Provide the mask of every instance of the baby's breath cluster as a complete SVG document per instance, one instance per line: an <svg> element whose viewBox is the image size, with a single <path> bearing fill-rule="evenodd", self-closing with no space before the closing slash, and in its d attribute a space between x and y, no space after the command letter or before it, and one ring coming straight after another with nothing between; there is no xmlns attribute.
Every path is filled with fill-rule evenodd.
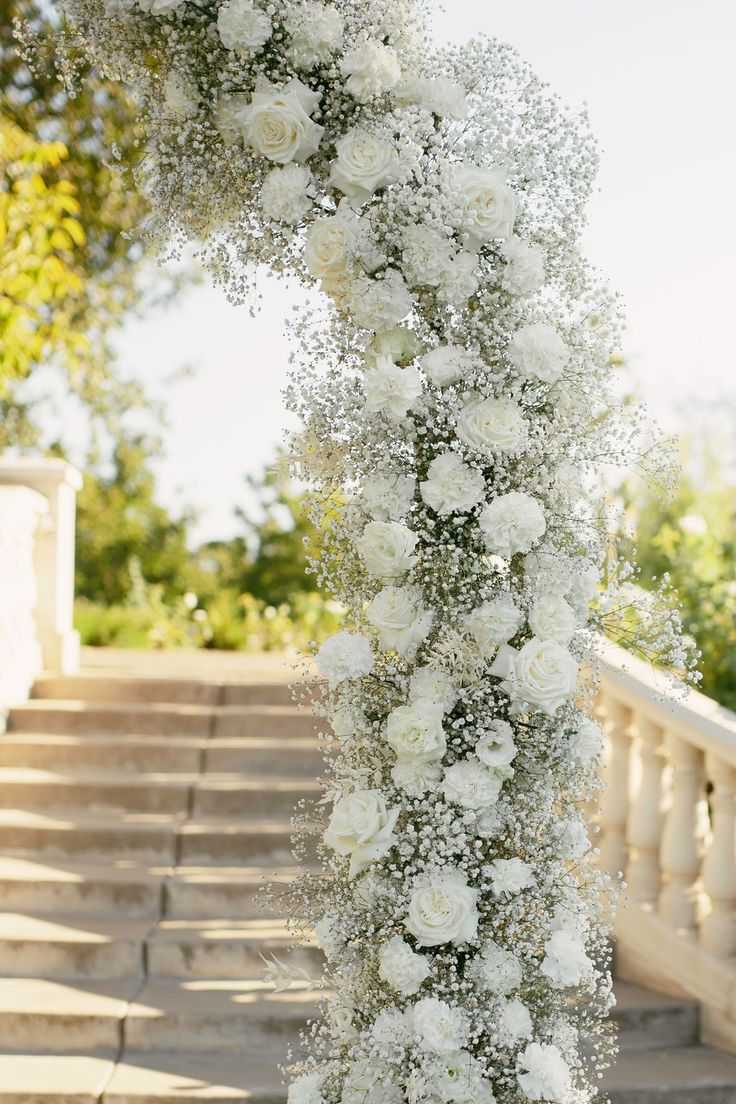
<svg viewBox="0 0 736 1104"><path fill-rule="evenodd" d="M290 1104L508 1104L525 1101L585 1104L610 1053L605 1024L612 998L606 963L606 879L597 872L585 814L595 794L601 736L580 671L592 668L593 628L616 620L618 599L609 596L590 612L608 560L606 512L595 496L596 466L631 450L630 432L615 410L607 377L620 323L618 305L581 257L578 244L597 156L584 119L569 114L511 48L480 38L459 49L430 50L422 5L403 0L66 0L77 33L100 68L138 89L149 138L139 175L156 211L152 232L169 241L197 240L211 268L236 299L248 299L256 264L322 287L323 303L300 316L289 402L303 422L292 444L293 463L312 489L312 514L325 535L314 572L349 612L346 627L321 646L316 660L325 682L318 704L330 727L325 810L317 844L323 875L305 874L288 895L296 923L316 930L334 994L291 1072ZM679 657L675 609L651 639L660 658ZM313 862L314 815L298 821L297 846ZM289 970L277 964L270 975L288 985Z"/></svg>

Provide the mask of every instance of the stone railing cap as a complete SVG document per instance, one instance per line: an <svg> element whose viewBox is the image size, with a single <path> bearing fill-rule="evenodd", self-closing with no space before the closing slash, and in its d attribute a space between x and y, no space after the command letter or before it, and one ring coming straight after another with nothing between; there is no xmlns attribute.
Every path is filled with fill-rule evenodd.
<svg viewBox="0 0 736 1104"><path fill-rule="evenodd" d="M81 472L73 465L59 458L18 457L18 458L0 458L0 484L27 484L33 486L67 484L77 491L82 487L83 479Z"/></svg>

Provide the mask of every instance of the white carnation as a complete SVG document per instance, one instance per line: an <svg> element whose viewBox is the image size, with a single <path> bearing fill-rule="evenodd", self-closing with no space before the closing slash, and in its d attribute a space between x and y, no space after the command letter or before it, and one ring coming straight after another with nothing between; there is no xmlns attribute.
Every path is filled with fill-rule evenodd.
<svg viewBox="0 0 736 1104"><path fill-rule="evenodd" d="M320 101L320 94L312 91L297 79L293 79L280 89L263 78L259 78L249 105L240 114L244 137L248 144L258 153L270 160L283 164L293 161L302 162L317 150L324 129L312 121L310 115Z"/></svg>
<svg viewBox="0 0 736 1104"><path fill-rule="evenodd" d="M366 102L374 97L392 89L398 84L401 76L401 70L395 50L376 40L369 40L346 53L340 64L341 73L348 78L345 86L347 91L360 102Z"/></svg>
<svg viewBox="0 0 736 1104"><path fill-rule="evenodd" d="M391 770L391 777L396 786L410 797L420 797L429 791L436 792L443 772L439 761L427 761L411 756L406 756L398 759Z"/></svg>
<svg viewBox="0 0 736 1104"><path fill-rule="evenodd" d="M439 387L443 387L460 379L472 368L472 359L469 353L463 347L455 345L441 345L425 354L420 364L432 383Z"/></svg>
<svg viewBox="0 0 736 1104"><path fill-rule="evenodd" d="M570 353L568 346L553 327L543 322L536 322L524 326L517 331L509 344L507 352L510 361L524 377L531 379L537 379L546 383L554 383L561 375L569 360Z"/></svg>
<svg viewBox="0 0 736 1104"><path fill-rule="evenodd" d="M426 997L417 1002L412 1009L412 1017L415 1034L419 1039L419 1044L422 1049L441 1055L456 1052L460 1049L466 1033L465 1018L461 1009L450 1005L445 1001L431 997Z"/></svg>
<svg viewBox="0 0 736 1104"><path fill-rule="evenodd" d="M491 940L483 945L482 953L469 964L468 971L470 977L474 979L487 991L496 995L504 996L518 988L522 984L523 976L522 964L512 952L504 949Z"/></svg>
<svg viewBox="0 0 736 1104"><path fill-rule="evenodd" d="M490 658L498 645L508 642L520 629L524 622L524 616L509 594L505 593L484 603L464 617L463 625L464 631L470 633L480 648L484 658Z"/></svg>
<svg viewBox="0 0 736 1104"><path fill-rule="evenodd" d="M366 476L361 494L363 508L372 519L382 521L399 521L409 512L416 488L416 480L410 476L373 474Z"/></svg>
<svg viewBox="0 0 736 1104"><path fill-rule="evenodd" d="M495 499L482 510L479 519L479 524L489 551L507 559L518 553L529 552L545 533L546 525L544 510L538 500L523 492L510 492Z"/></svg>
<svg viewBox="0 0 736 1104"><path fill-rule="evenodd" d="M558 1047L549 1044L530 1043L519 1057L517 1079L528 1100L550 1102L550 1104L566 1104L571 1082L570 1071Z"/></svg>
<svg viewBox="0 0 736 1104"><path fill-rule="evenodd" d="M479 760L487 766L495 769L509 767L517 754L517 750L513 737L513 729L509 723L500 719L490 723L485 731L476 744L475 753Z"/></svg>
<svg viewBox="0 0 736 1104"><path fill-rule="evenodd" d="M460 121L467 117L469 109L467 97L461 86L446 77L423 78L413 77L402 80L396 91L397 99L404 104L416 103L439 117Z"/></svg>
<svg viewBox="0 0 736 1104"><path fill-rule="evenodd" d="M418 342L415 333L402 325L383 332L375 334L366 350L366 362L370 361L381 355L387 355L397 363L406 363L414 357L418 349Z"/></svg>
<svg viewBox="0 0 736 1104"><path fill-rule="evenodd" d="M285 18L285 27L291 39L291 57L297 67L309 69L326 60L342 47L344 30L344 16L333 6L320 3L315 0L306 0L288 7Z"/></svg>
<svg viewBox="0 0 736 1104"><path fill-rule="evenodd" d="M217 20L217 28L222 42L225 47L240 54L247 54L259 50L270 37L273 30L271 20L264 11L248 0L229 0L219 10Z"/></svg>
<svg viewBox="0 0 736 1104"><path fill-rule="evenodd" d="M308 168L292 162L282 168L276 168L270 171L265 178L260 192L260 203L265 214L272 219L285 222L291 225L296 225L301 222L312 208L311 185L311 174Z"/></svg>
<svg viewBox="0 0 736 1104"><path fill-rule="evenodd" d="M322 1074L315 1072L301 1074L289 1085L287 1097L287 1104L324 1104L324 1098L321 1091L324 1079Z"/></svg>
<svg viewBox="0 0 736 1104"><path fill-rule="evenodd" d="M551 591L540 595L535 600L531 608L528 619L530 627L535 636L542 640L550 639L566 645L572 638L577 627L577 620L574 610L560 593Z"/></svg>
<svg viewBox="0 0 736 1104"><path fill-rule="evenodd" d="M501 245L500 250L506 262L501 278L502 286L512 294L526 297L538 291L544 282L545 276L543 249L539 246L529 244L518 238L513 236Z"/></svg>
<svg viewBox="0 0 736 1104"><path fill-rule="evenodd" d="M366 525L361 536L355 544L369 574L385 578L396 578L402 576L413 566L415 559L413 554L417 543L417 537L408 527L401 523L391 521L387 522L373 521Z"/></svg>
<svg viewBox="0 0 736 1104"><path fill-rule="evenodd" d="M517 403L507 399L483 398L474 400L462 408L457 419L457 433L459 438L470 447L488 455L493 455L498 452L514 454L520 451L526 443L528 435L528 425Z"/></svg>
<svg viewBox="0 0 736 1104"><path fill-rule="evenodd" d="M443 271L437 290L438 298L445 303L460 308L465 306L469 298L477 291L479 284L478 263L475 255L465 250L461 250L449 259Z"/></svg>
<svg viewBox="0 0 736 1104"><path fill-rule="evenodd" d="M403 245L401 260L402 271L409 286L438 286L442 281L453 253L453 249L447 236L418 222L404 229L402 237Z"/></svg>
<svg viewBox="0 0 736 1104"><path fill-rule="evenodd" d="M500 794L502 782L498 775L476 759L466 759L452 765L446 769L442 789L446 800L458 804L467 809L478 811L486 809L496 803Z"/></svg>
<svg viewBox="0 0 736 1104"><path fill-rule="evenodd" d="M453 513L466 513L479 503L485 495L485 482L482 473L466 465L457 453L451 451L436 457L430 464L427 472L428 478L420 483L420 492L423 500L442 517Z"/></svg>
<svg viewBox="0 0 736 1104"><path fill-rule="evenodd" d="M454 706L458 697L458 693L454 681L448 672L443 669L428 667L420 667L415 670L410 680L409 689L410 698L414 701L423 700L434 702L442 706L443 711L447 712Z"/></svg>
<svg viewBox="0 0 736 1104"><path fill-rule="evenodd" d="M597 722L590 718L585 718L579 725L576 730L571 733L569 739L569 749L571 757L579 763L586 766L593 762L603 753L603 737L601 727Z"/></svg>
<svg viewBox="0 0 736 1104"><path fill-rule="evenodd" d="M593 963L586 953L584 942L576 933L566 930L553 932L545 944L545 956L539 969L550 981L553 986L559 989L578 986L593 971Z"/></svg>
<svg viewBox="0 0 736 1104"><path fill-rule="evenodd" d="M365 869L373 862L385 856L394 844L393 830L400 811L387 809L385 800L378 790L357 790L338 799L334 806L324 837L324 842L339 854L350 857L349 877L353 877Z"/></svg>
<svg viewBox="0 0 736 1104"><path fill-rule="evenodd" d="M363 203L377 191L396 181L399 177L400 165L397 150L391 141L357 126L346 133L336 144L336 159L332 162L329 182L357 203Z"/></svg>
<svg viewBox="0 0 736 1104"><path fill-rule="evenodd" d="M424 608L421 601L421 592L415 587L386 586L371 600L366 609L366 615L371 624L379 631L379 645L383 651L396 651L404 658L412 660L420 644L426 639L432 625L432 613Z"/></svg>
<svg viewBox="0 0 736 1104"><path fill-rule="evenodd" d="M373 657L370 640L365 636L344 631L340 631L323 643L316 656L316 661L319 672L327 678L332 689L346 679L355 679L371 673L373 666Z"/></svg>
<svg viewBox="0 0 736 1104"><path fill-rule="evenodd" d="M366 369L363 381L363 388L366 401L366 408L369 413L384 413L393 420L399 420L404 417L422 393L422 380L418 369L411 365L404 367L395 364L390 357L382 355L377 357L374 365Z"/></svg>
<svg viewBox="0 0 736 1104"><path fill-rule="evenodd" d="M518 858L494 860L484 868L484 874L491 879L492 890L496 896L512 896L533 885L534 881L533 869L529 864Z"/></svg>
<svg viewBox="0 0 736 1104"><path fill-rule="evenodd" d="M446 750L446 736L442 725L443 717L443 708L434 702L419 701L406 705L397 707L389 713L386 725L386 740L400 759L406 758L428 762L442 760Z"/></svg>
<svg viewBox="0 0 736 1104"><path fill-rule="evenodd" d="M462 944L475 939L479 917L477 906L478 891L468 885L462 873L455 869L445 867L424 875L412 893L404 925L407 931L416 938L420 946L437 946L447 942Z"/></svg>
<svg viewBox="0 0 736 1104"><path fill-rule="evenodd" d="M532 1034L533 1028L531 1016L528 1008L518 999L506 1001L500 1016L500 1026L505 1045L512 1045L522 1038L529 1038Z"/></svg>
<svg viewBox="0 0 736 1104"><path fill-rule="evenodd" d="M373 1022L370 1031L373 1040L383 1048L387 1047L403 1049L412 1041L413 1030L409 1011L402 1011L396 1008L388 1008L379 1013Z"/></svg>
<svg viewBox="0 0 736 1104"><path fill-rule="evenodd" d="M355 321L358 326L377 331L390 329L403 319L412 310L412 299L408 289L400 273L394 269L388 269L381 278L366 276L359 277L352 285L349 298L350 307Z"/></svg>
<svg viewBox="0 0 736 1104"><path fill-rule="evenodd" d="M431 972L429 962L424 956L414 952L401 936L396 935L379 948L379 977L397 991L407 996L416 994Z"/></svg>

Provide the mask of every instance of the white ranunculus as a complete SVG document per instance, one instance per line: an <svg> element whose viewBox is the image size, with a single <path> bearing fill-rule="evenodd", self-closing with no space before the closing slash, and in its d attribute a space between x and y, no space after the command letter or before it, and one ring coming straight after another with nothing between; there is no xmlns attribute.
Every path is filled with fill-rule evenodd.
<svg viewBox="0 0 736 1104"><path fill-rule="evenodd" d="M500 1015L500 1025L505 1045L512 1045L521 1039L531 1037L533 1030L532 1019L528 1008L518 998L506 1002Z"/></svg>
<svg viewBox="0 0 736 1104"><path fill-rule="evenodd" d="M569 751L572 759L586 767L593 762L603 753L603 737L601 727L593 718L585 718L569 738Z"/></svg>
<svg viewBox="0 0 736 1104"><path fill-rule="evenodd" d="M583 940L575 932L564 930L552 932L545 945L545 957L539 969L550 981L553 987L561 989L578 986L593 969L593 963L587 954Z"/></svg>
<svg viewBox="0 0 736 1104"><path fill-rule="evenodd" d="M442 776L442 770L438 761L424 761L413 756L398 758L391 771L391 777L397 787L409 796L418 798L429 791L436 792Z"/></svg>
<svg viewBox="0 0 736 1104"><path fill-rule="evenodd" d="M386 740L400 759L408 758L426 762L442 760L446 750L446 737L443 727L443 708L435 702L419 701L395 708L388 715L386 726Z"/></svg>
<svg viewBox="0 0 736 1104"><path fill-rule="evenodd" d="M578 668L577 662L565 647L552 640L541 641L533 637L517 652L507 646L507 653L497 657L492 670L506 679L504 687L513 699L537 708L551 717L576 691Z"/></svg>
<svg viewBox="0 0 736 1104"><path fill-rule="evenodd" d="M344 30L344 16L333 6L320 3L315 0L304 0L288 7L285 17L285 26L291 40L291 57L297 68L310 69L321 62L328 60L342 46Z"/></svg>
<svg viewBox="0 0 736 1104"><path fill-rule="evenodd" d="M356 232L353 220L339 213L319 219L313 222L307 234L303 257L306 268L313 277L327 282L339 279L347 273L354 249Z"/></svg>
<svg viewBox="0 0 736 1104"><path fill-rule="evenodd" d="M379 977L397 991L407 996L416 994L432 971L427 958L413 951L401 936L395 935L379 948Z"/></svg>
<svg viewBox="0 0 736 1104"><path fill-rule="evenodd" d="M476 247L495 239L508 239L512 232L517 206L516 197L506 182L507 172L500 170L493 170L469 164L457 167L452 176L453 195L461 204L461 227L466 233L470 244Z"/></svg>
<svg viewBox="0 0 736 1104"><path fill-rule="evenodd" d="M321 1091L324 1079L322 1074L317 1071L298 1075L288 1087L287 1104L324 1104L324 1098Z"/></svg>
<svg viewBox="0 0 736 1104"><path fill-rule="evenodd" d="M412 308L412 298L400 273L394 269L388 269L382 278L367 276L360 277L352 283L349 299L350 308L356 324L367 329L378 331L388 330L405 318Z"/></svg>
<svg viewBox="0 0 736 1104"><path fill-rule="evenodd" d="M519 553L529 552L545 533L546 525L544 510L537 499L523 492L512 491L495 499L482 510L479 519L479 524L489 551L505 558L509 558Z"/></svg>
<svg viewBox="0 0 736 1104"><path fill-rule="evenodd" d="M442 706L444 712L448 712L456 703L458 694L454 681L448 672L443 669L428 667L421 667L414 670L409 686L409 693L412 701L424 700L437 703Z"/></svg>
<svg viewBox="0 0 736 1104"><path fill-rule="evenodd" d="M501 247L501 252L506 262L501 278L502 285L511 294L525 297L533 294L541 288L545 278L544 255L541 247L527 243L512 235Z"/></svg>
<svg viewBox="0 0 736 1104"><path fill-rule="evenodd" d="M399 813L398 809L387 809L384 797L378 790L357 790L338 799L335 804L324 837L324 842L342 856L350 856L349 877L354 877L375 861L385 856L394 844L393 832Z"/></svg>
<svg viewBox="0 0 736 1104"><path fill-rule="evenodd" d="M484 810L496 803L500 794L502 782L498 775L476 759L466 759L452 765L446 769L442 789L446 800L460 805L464 808L476 811Z"/></svg>
<svg viewBox="0 0 736 1104"><path fill-rule="evenodd" d="M386 586L371 600L366 609L366 615L369 621L379 631L379 645L383 651L396 651L405 659L413 659L420 644L426 639L432 624L432 613L423 607L421 599L421 592L415 587Z"/></svg>
<svg viewBox="0 0 736 1104"><path fill-rule="evenodd" d="M294 161L303 162L318 148L324 129L312 121L310 115L320 101L320 94L312 91L297 79L293 79L280 89L263 78L259 78L249 105L240 114L244 137L256 152L272 161L284 164Z"/></svg>
<svg viewBox="0 0 736 1104"><path fill-rule="evenodd" d="M341 73L348 78L345 86L347 91L360 102L366 102L374 97L392 89L397 85L401 77L401 69L395 50L377 40L368 40L346 53L340 64Z"/></svg>
<svg viewBox="0 0 736 1104"><path fill-rule="evenodd" d="M357 126L346 133L336 144L336 159L332 162L329 182L355 202L362 203L377 191L396 181L399 177L400 165L397 150L391 141Z"/></svg>
<svg viewBox="0 0 736 1104"><path fill-rule="evenodd" d="M511 454L518 453L526 443L528 435L527 422L517 404L510 399L480 398L472 401L463 407L457 418L457 435L467 445L488 455L493 455L498 452Z"/></svg>
<svg viewBox="0 0 736 1104"><path fill-rule="evenodd" d="M544 1101L550 1104L566 1104L570 1090L571 1077L569 1068L557 1046L549 1044L540 1044L535 1042L528 1045L519 1057L517 1079L521 1088L530 1101Z"/></svg>
<svg viewBox="0 0 736 1104"><path fill-rule="evenodd" d="M475 753L479 760L487 766L495 769L509 767L517 754L517 750L513 737L513 730L510 724L506 721L500 719L490 723L485 731L476 744Z"/></svg>
<svg viewBox="0 0 736 1104"><path fill-rule="evenodd" d="M414 1005L411 1012L415 1036L419 1038L419 1044L422 1049L431 1053L442 1055L457 1052L465 1041L466 1029L465 1017L460 1007L454 1007L442 1000L432 997L425 997Z"/></svg>
<svg viewBox="0 0 736 1104"><path fill-rule="evenodd" d="M402 420L422 393L422 380L418 369L412 365L400 367L388 356L381 355L376 358L374 365L366 368L363 383L363 387L366 403L366 410L370 413L383 413L393 420Z"/></svg>
<svg viewBox="0 0 736 1104"><path fill-rule="evenodd" d="M514 953L499 946L494 941L489 941L483 945L481 954L470 963L468 969L469 976L476 980L486 991L502 997L519 988L523 979L523 966Z"/></svg>
<svg viewBox="0 0 736 1104"><path fill-rule="evenodd" d="M402 237L401 267L409 287L422 286L436 286L440 284L453 253L452 245L445 234L419 223L415 223L404 229Z"/></svg>
<svg viewBox="0 0 736 1104"><path fill-rule="evenodd" d="M366 476L361 494L362 506L373 520L384 521L399 521L407 515L414 497L417 481L411 476L374 474Z"/></svg>
<svg viewBox="0 0 736 1104"><path fill-rule="evenodd" d="M418 349L418 342L415 333L402 325L383 332L375 334L366 350L366 362L374 361L379 355L387 355L396 363L404 364L409 361L415 356Z"/></svg>
<svg viewBox="0 0 736 1104"><path fill-rule="evenodd" d="M498 645L506 643L519 631L524 622L524 616L509 594L504 593L499 596L484 603L465 617L463 623L464 631L470 633L478 645L484 658L491 658Z"/></svg>
<svg viewBox="0 0 736 1104"><path fill-rule="evenodd" d="M417 541L416 535L404 524L397 522L388 522L372 521L367 524L362 535L355 544L368 572L376 577L397 578L405 574L413 565L415 561L414 552Z"/></svg>
<svg viewBox="0 0 736 1104"><path fill-rule="evenodd" d="M532 885L534 881L533 870L529 864L518 858L509 859L495 859L484 868L484 874L490 878L493 892L497 896L513 896Z"/></svg>
<svg viewBox="0 0 736 1104"><path fill-rule="evenodd" d="M310 170L306 167L292 162L282 168L275 168L268 173L264 180L260 195L260 203L265 214L272 219L285 222L291 225L296 225L303 220L312 207L312 199L310 192L312 180Z"/></svg>
<svg viewBox="0 0 736 1104"><path fill-rule="evenodd" d="M421 362L422 367L432 383L439 387L444 387L462 378L472 365L472 361L467 351L463 347L455 345L441 345L425 354Z"/></svg>
<svg viewBox="0 0 736 1104"><path fill-rule="evenodd" d="M164 105L167 112L173 115L183 118L193 118L198 113L200 98L196 85L186 77L178 73L170 73L164 83Z"/></svg>
<svg viewBox="0 0 736 1104"><path fill-rule="evenodd" d="M401 81L396 90L397 100L404 104L418 104L439 117L460 121L467 117L469 107L467 97L461 86L446 77L423 78L419 77L410 77Z"/></svg>
<svg viewBox="0 0 736 1104"><path fill-rule="evenodd" d="M577 618L572 608L562 595L557 592L549 591L538 596L533 603L528 618L530 628L537 638L543 640L549 639L554 640L561 644L567 644L572 639L577 627Z"/></svg>
<svg viewBox="0 0 736 1104"><path fill-rule="evenodd" d="M437 289L438 298L445 303L460 308L464 307L471 296L475 294L479 285L478 262L476 255L466 250L461 250L449 259L443 270Z"/></svg>
<svg viewBox="0 0 736 1104"><path fill-rule="evenodd" d="M217 28L222 42L225 47L240 54L247 54L259 50L271 36L273 30L271 20L265 12L249 0L229 0L219 10L217 20Z"/></svg>
<svg viewBox="0 0 736 1104"><path fill-rule="evenodd" d="M569 360L570 353L568 346L553 327L543 321L525 325L518 330L509 344L507 352L510 361L523 376L550 384L558 380Z"/></svg>
<svg viewBox="0 0 736 1104"><path fill-rule="evenodd" d="M370 673L373 667L373 657L370 640L364 635L340 631L329 638L321 646L316 656L316 661L319 672L327 678L332 690L344 680L359 678Z"/></svg>
<svg viewBox="0 0 736 1104"><path fill-rule="evenodd" d="M477 906L478 891L468 885L462 873L455 869L443 868L423 876L422 883L413 890L404 924L406 930L416 938L420 946L438 946L449 941L460 945L475 939L479 917Z"/></svg>
<svg viewBox="0 0 736 1104"><path fill-rule="evenodd" d="M485 481L482 473L466 464L456 452L450 451L437 457L430 463L427 473L428 478L420 483L420 493L425 503L441 516L457 513L467 513L483 499L485 494Z"/></svg>

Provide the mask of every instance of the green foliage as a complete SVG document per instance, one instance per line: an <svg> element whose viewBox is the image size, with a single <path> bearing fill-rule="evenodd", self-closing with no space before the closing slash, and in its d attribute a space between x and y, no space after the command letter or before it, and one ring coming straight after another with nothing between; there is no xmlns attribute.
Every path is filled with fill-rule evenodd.
<svg viewBox="0 0 736 1104"><path fill-rule="evenodd" d="M702 691L729 708L736 709L736 478L721 459L726 450L715 447L704 456L694 456L692 446L685 451L682 476L676 496L666 501L646 489L627 489L628 527L635 529L641 585L652 588L667 574L680 599L684 629L694 638L701 653Z"/></svg>

